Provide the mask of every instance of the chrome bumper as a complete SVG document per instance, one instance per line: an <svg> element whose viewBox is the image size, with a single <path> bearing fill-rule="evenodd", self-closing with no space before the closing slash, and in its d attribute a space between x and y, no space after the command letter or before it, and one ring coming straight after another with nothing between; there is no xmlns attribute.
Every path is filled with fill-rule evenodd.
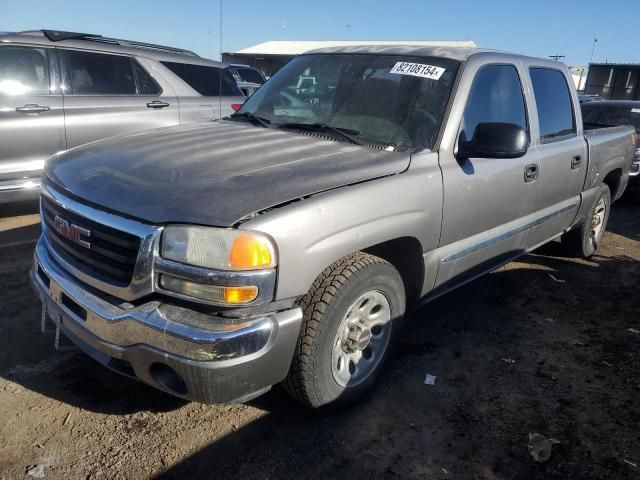
<svg viewBox="0 0 640 480"><path fill-rule="evenodd" d="M48 252L45 241L41 238L36 247L31 278L32 283L43 304L47 316L62 333L83 350L104 365L119 372L139 379L160 389L181 397L208 403L243 401L267 390L285 377L289 367L302 319L302 311L298 308L249 318L231 319L197 312L186 308L154 301L138 306L113 302L91 292L60 267Z"/></svg>

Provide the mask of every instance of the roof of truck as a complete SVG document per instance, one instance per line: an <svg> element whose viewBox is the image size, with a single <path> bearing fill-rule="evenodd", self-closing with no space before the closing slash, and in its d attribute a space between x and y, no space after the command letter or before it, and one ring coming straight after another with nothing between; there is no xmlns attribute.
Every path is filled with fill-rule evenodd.
<svg viewBox="0 0 640 480"><path fill-rule="evenodd" d="M409 43L407 44L379 45L372 45L368 44L332 47L317 49L307 52L307 54L330 54L339 53L402 55L430 57L441 57L459 61L464 61L473 55L483 53L500 54L511 57L520 58L531 58L522 55L496 50L470 47L444 46L422 46ZM549 59L540 59L547 63Z"/></svg>
<svg viewBox="0 0 640 480"><path fill-rule="evenodd" d="M456 41L440 41L436 40L430 41L368 41L362 40L358 41L338 40L321 40L313 41L303 40L285 41L281 40L279 41L268 41L239 50L233 53L239 55L276 55L293 56L302 54L313 50L322 48L358 46L399 45L427 46L431 47L435 46L458 47L476 47L476 45L472 40Z"/></svg>

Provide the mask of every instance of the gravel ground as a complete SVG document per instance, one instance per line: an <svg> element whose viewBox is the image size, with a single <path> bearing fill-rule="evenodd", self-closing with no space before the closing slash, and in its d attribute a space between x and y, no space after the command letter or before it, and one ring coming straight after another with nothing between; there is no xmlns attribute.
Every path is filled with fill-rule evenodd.
<svg viewBox="0 0 640 480"><path fill-rule="evenodd" d="M18 217L0 219L0 479L31 478L40 474L49 479L104 478L317 478L526 479L639 479L640 471L640 207L624 202L613 209L608 232L597 256L589 260L567 258L556 242L436 301L412 315L405 336L379 389L364 403L348 411L323 416L302 409L277 388L246 405L205 405L185 402L108 371L80 353L59 353L53 349L53 338L39 333L40 307L26 280L38 222L27 207ZM438 376L434 386L423 385L426 373Z"/></svg>

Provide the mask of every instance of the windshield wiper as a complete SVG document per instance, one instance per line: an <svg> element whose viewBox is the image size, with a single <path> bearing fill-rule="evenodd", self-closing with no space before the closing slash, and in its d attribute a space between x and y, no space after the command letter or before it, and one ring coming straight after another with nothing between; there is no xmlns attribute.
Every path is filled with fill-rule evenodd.
<svg viewBox="0 0 640 480"><path fill-rule="evenodd" d="M240 118L244 118L256 121L258 123L262 126L266 128L270 128L272 122L268 119L254 114L250 112L242 112L240 113L234 113L224 118L226 119L228 118L233 119Z"/></svg>
<svg viewBox="0 0 640 480"><path fill-rule="evenodd" d="M325 123L317 123L309 124L305 123L285 122L287 123L278 124L277 127L282 128L301 129L310 131L327 132L331 132L356 145L364 145L364 142L354 137L360 135L360 131L344 128L334 127Z"/></svg>

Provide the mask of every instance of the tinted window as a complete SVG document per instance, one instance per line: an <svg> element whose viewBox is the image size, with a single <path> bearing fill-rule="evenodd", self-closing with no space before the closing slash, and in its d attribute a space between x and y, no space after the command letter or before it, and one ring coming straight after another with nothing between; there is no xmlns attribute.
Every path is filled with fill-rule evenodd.
<svg viewBox="0 0 640 480"><path fill-rule="evenodd" d="M70 75L72 94L114 95L127 94L136 94L136 88L131 59L129 57L68 50L66 53Z"/></svg>
<svg viewBox="0 0 640 480"><path fill-rule="evenodd" d="M49 83L48 66L46 50L42 49L18 47L0 47L0 94L11 95L40 95L49 93Z"/></svg>
<svg viewBox="0 0 640 480"><path fill-rule="evenodd" d="M472 141L478 123L509 123L517 125L527 131L527 122L526 109L520 79L516 68L511 65L489 65L484 67L476 74L464 113L460 137L460 141Z"/></svg>
<svg viewBox="0 0 640 480"><path fill-rule="evenodd" d="M142 95L155 95L161 93L161 88L157 83L145 69L136 61L134 61L134 68L136 77L138 93Z"/></svg>
<svg viewBox="0 0 640 480"><path fill-rule="evenodd" d="M539 68L531 68L530 73L536 102L539 121L541 138L546 140L575 133L575 123L571 98L568 86L565 77L561 71L553 69Z"/></svg>
<svg viewBox="0 0 640 480"><path fill-rule="evenodd" d="M237 72L242 81L254 83L263 84L265 80L262 76L258 71L254 69L242 68L236 68L236 72Z"/></svg>
<svg viewBox="0 0 640 480"><path fill-rule="evenodd" d="M640 131L640 102L637 107L613 105L583 105L582 109L583 117L583 122L586 124L609 125L631 125Z"/></svg>
<svg viewBox="0 0 640 480"><path fill-rule="evenodd" d="M222 96L241 96L242 94L233 78L229 72L215 67L182 63L166 62L161 62L168 68L179 77L200 94L204 96L220 96L220 88L222 88Z"/></svg>

